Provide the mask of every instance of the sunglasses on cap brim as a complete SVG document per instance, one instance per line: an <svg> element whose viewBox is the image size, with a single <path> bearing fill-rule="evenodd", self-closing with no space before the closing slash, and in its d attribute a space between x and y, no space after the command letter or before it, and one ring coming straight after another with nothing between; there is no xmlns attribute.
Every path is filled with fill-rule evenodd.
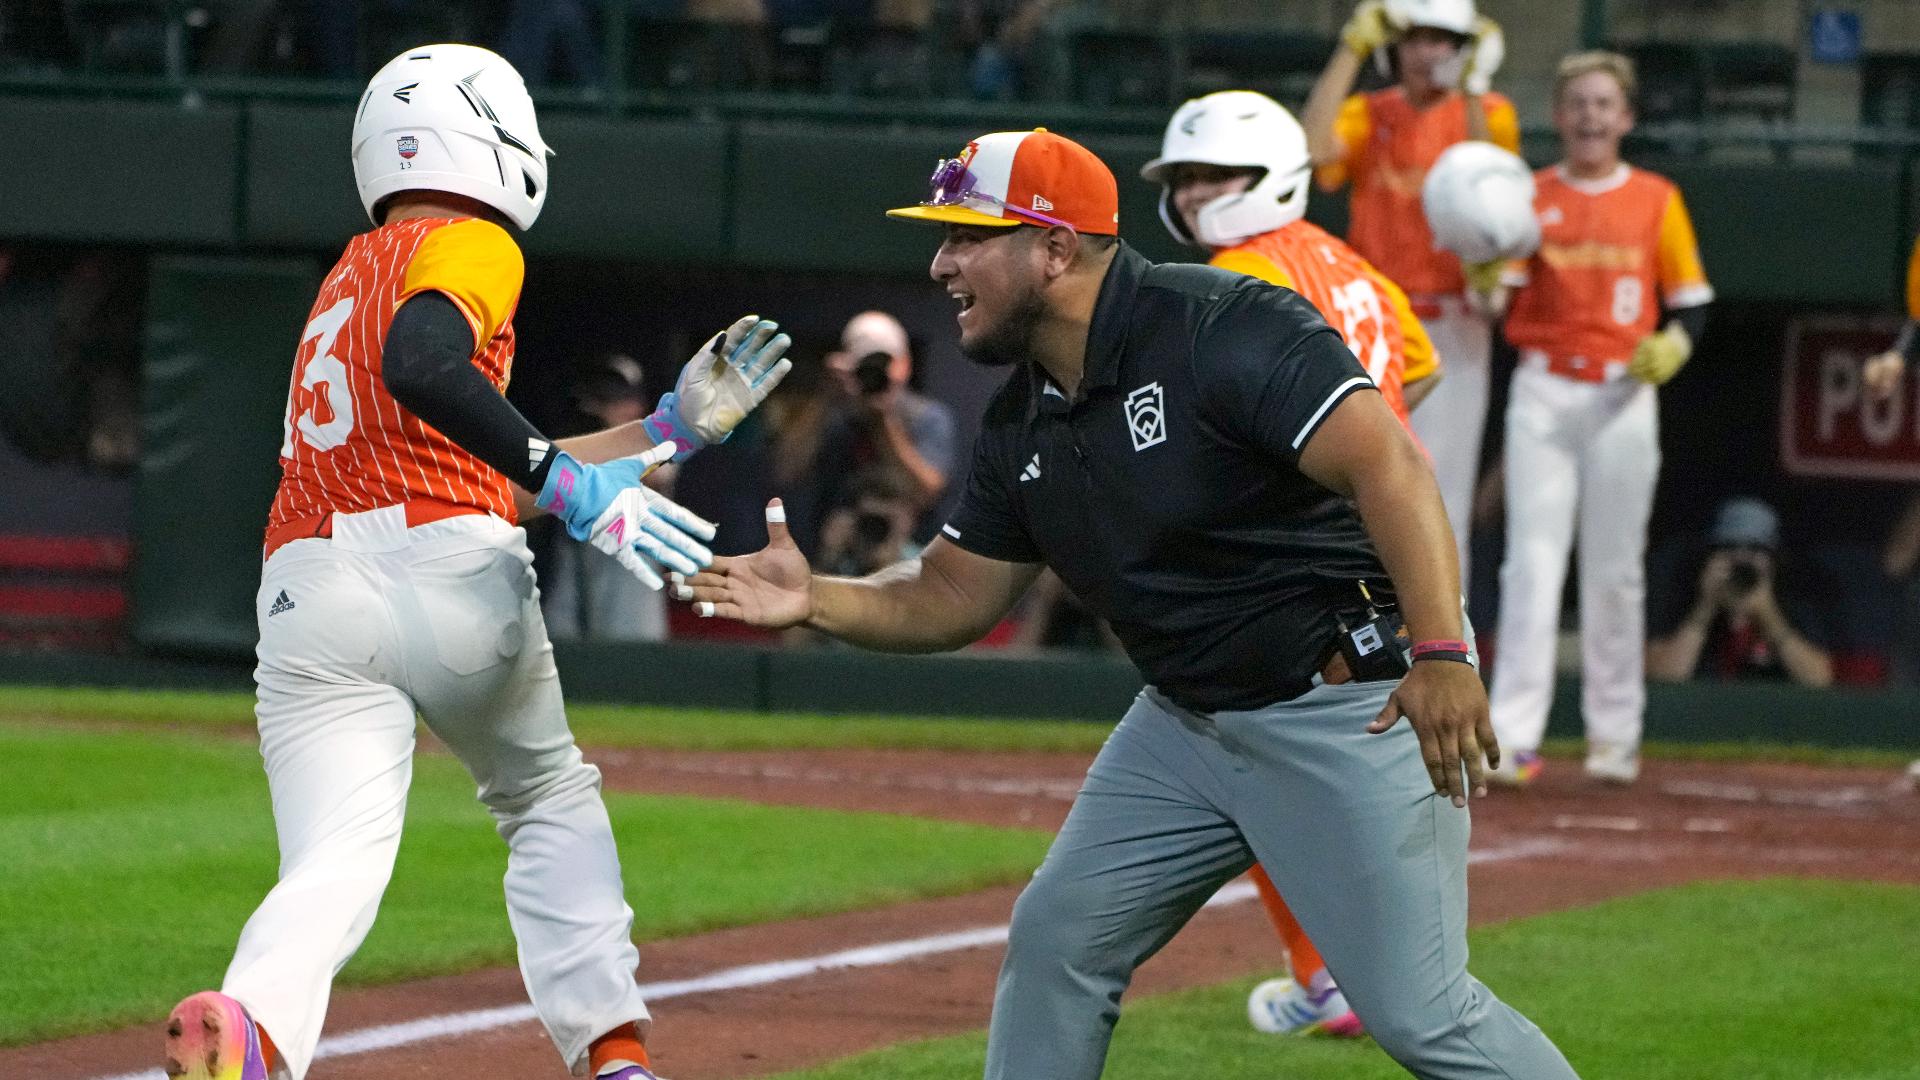
<svg viewBox="0 0 1920 1080"><path fill-rule="evenodd" d="M969 200L985 202L1033 223L1066 228L1078 232L1073 225L1063 220L1035 211L1011 204L1000 198L976 190L977 178L963 159L951 158L939 162L930 180L931 191L929 198L920 204L927 207L962 206Z"/></svg>

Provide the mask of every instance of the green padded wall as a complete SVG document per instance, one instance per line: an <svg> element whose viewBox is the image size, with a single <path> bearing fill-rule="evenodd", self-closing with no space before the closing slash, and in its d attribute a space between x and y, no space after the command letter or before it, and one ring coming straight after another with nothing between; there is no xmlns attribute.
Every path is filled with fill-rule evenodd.
<svg viewBox="0 0 1920 1080"><path fill-rule="evenodd" d="M132 634L141 645L167 650L245 655L256 641L253 597L258 584L262 533L279 472L277 463L292 355L318 287L321 270L309 260L159 257L151 263L143 402L145 446L135 487L136 526Z"/></svg>
<svg viewBox="0 0 1920 1080"><path fill-rule="evenodd" d="M0 163L0 235L52 240L117 243L218 245L238 240L236 217L240 156L240 117L236 107L210 105L190 109L163 103L0 97L0 131L5 133L4 163Z"/></svg>

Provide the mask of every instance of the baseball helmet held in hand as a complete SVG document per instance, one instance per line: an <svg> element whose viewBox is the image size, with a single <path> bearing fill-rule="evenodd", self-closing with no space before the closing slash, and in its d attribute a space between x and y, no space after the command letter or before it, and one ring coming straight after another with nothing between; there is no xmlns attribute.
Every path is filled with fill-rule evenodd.
<svg viewBox="0 0 1920 1080"><path fill-rule="evenodd" d="M1539 247L1540 231L1533 204L1536 189L1532 172L1520 157L1489 142L1471 141L1450 146L1427 172L1422 189L1423 208L1437 248L1454 253L1469 265L1530 256Z"/></svg>

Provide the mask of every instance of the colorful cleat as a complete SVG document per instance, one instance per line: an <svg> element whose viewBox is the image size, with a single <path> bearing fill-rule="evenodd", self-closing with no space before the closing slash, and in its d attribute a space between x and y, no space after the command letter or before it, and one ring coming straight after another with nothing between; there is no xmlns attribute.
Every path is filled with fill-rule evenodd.
<svg viewBox="0 0 1920 1080"><path fill-rule="evenodd" d="M1248 1017L1254 1029L1271 1034L1318 1034L1349 1038L1363 1036L1364 1028L1359 1018L1352 1012L1338 987L1330 984L1319 994L1310 993L1291 978L1277 978L1260 983L1251 992L1248 1001Z"/></svg>
<svg viewBox="0 0 1920 1080"><path fill-rule="evenodd" d="M165 1054L165 1075L176 1080L268 1080L269 1076L259 1031L240 1002L217 991L206 991L189 996L174 1008L168 1020Z"/></svg>
<svg viewBox="0 0 1920 1080"><path fill-rule="evenodd" d="M614 1061L605 1066L596 1076L596 1080L659 1080L659 1078L645 1066L623 1061Z"/></svg>
<svg viewBox="0 0 1920 1080"><path fill-rule="evenodd" d="M1544 761L1536 751L1516 751L1508 754L1498 768L1487 770L1484 775L1489 784L1515 788L1524 787L1534 782L1544 770Z"/></svg>

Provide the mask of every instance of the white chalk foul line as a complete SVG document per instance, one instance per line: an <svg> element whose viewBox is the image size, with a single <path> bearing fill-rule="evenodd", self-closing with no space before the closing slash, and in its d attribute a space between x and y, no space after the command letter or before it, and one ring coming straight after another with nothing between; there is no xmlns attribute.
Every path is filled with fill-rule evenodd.
<svg viewBox="0 0 1920 1080"><path fill-rule="evenodd" d="M810 957L739 966L692 978L642 984L639 991L650 1003L699 994L752 988L800 979L830 971L886 966L934 955L1005 944L1010 928L1005 924L854 948ZM538 1020L530 1003L438 1015L324 1037L316 1049L315 1060L358 1055ZM1468 864L1475 865L1550 855L1568 850L1570 845L1553 839L1536 839L1468 853ZM1257 889L1249 882L1227 884L1206 903L1208 908L1239 904L1257 897ZM167 1080L162 1070L153 1069L102 1077L97 1080Z"/></svg>

